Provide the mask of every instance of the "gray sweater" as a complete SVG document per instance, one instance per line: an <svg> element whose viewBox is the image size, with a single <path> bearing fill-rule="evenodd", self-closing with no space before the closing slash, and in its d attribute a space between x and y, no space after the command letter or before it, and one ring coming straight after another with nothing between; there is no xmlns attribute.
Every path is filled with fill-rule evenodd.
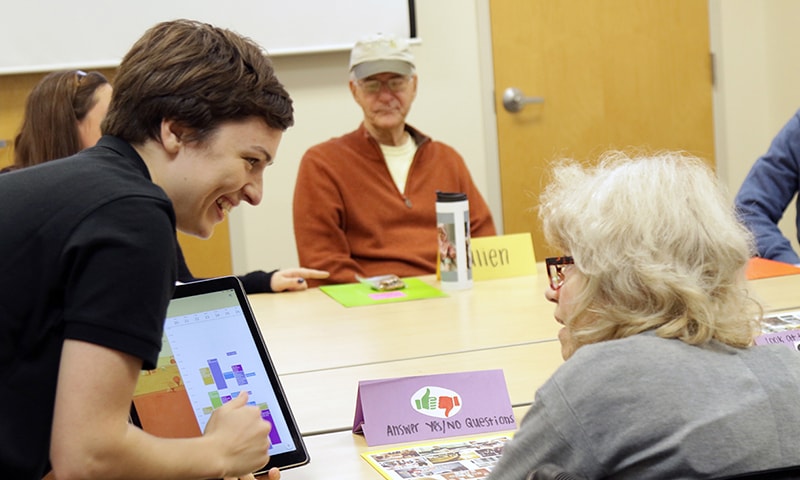
<svg viewBox="0 0 800 480"><path fill-rule="evenodd" d="M538 465L552 463L590 479L693 479L710 478L755 470L800 464L800 353L781 345L737 349L715 342L703 347L692 346L678 340L664 340L650 332L626 338L581 347L538 391L533 404L490 476L491 480L522 480Z"/></svg>

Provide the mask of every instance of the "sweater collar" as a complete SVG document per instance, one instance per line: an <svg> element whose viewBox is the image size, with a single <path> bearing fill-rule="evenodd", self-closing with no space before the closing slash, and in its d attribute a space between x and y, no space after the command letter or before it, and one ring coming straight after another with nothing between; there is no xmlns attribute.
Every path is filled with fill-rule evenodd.
<svg viewBox="0 0 800 480"><path fill-rule="evenodd" d="M405 131L409 133L414 141L418 147L428 141L432 139L429 137L410 125L406 123L404 127ZM362 121L358 129L359 134L363 135L367 139L377 144L378 142L372 137Z"/></svg>

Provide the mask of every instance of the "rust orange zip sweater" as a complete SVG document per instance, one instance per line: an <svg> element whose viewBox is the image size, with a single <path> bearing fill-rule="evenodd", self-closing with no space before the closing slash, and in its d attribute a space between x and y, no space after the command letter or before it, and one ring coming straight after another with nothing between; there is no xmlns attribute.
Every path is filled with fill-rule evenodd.
<svg viewBox="0 0 800 480"><path fill-rule="evenodd" d="M406 124L406 129L417 144L417 150L409 170L404 193L400 192L392 178L379 146L362 125L357 130L312 147L306 152L300 164L294 192L293 211L294 228L300 266L329 270L331 277L322 282L311 281L310 285L356 282L355 275L370 276L393 273L403 277L436 273L437 227L435 209L436 191L463 192L469 197L471 236L496 235L492 216L482 196L474 184L464 161L454 149L440 142L435 141Z"/></svg>

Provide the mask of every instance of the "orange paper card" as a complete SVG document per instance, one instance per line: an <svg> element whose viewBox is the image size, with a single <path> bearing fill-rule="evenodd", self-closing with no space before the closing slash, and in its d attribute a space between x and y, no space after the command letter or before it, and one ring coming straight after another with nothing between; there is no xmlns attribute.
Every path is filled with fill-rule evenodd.
<svg viewBox="0 0 800 480"><path fill-rule="evenodd" d="M746 278L750 280L796 274L800 273L800 268L790 264L762 258L758 257L754 257L750 259L746 272Z"/></svg>

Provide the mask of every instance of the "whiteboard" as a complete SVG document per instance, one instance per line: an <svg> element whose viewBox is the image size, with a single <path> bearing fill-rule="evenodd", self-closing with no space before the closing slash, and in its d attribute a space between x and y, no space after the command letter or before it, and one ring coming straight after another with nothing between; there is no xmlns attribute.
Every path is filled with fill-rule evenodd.
<svg viewBox="0 0 800 480"><path fill-rule="evenodd" d="M256 41L272 56L281 55L344 50L349 50L358 38L375 33L391 33L403 38L416 38L414 0L237 0L225 1L203 0L140 0L125 2L113 0L13 0L12 15L6 17L0 32L0 74L47 71L80 68L85 69L115 67L133 44L149 28L159 22L180 18L189 18L233 30Z"/></svg>

